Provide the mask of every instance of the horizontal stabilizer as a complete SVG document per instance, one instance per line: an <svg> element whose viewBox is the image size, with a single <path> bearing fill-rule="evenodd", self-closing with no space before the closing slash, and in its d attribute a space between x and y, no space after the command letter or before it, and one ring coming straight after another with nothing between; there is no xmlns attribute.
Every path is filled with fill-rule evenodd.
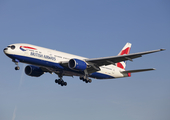
<svg viewBox="0 0 170 120"><path fill-rule="evenodd" d="M146 71L155 70L155 68L152 68L148 69L143 69L133 70L123 71L120 73L129 73L142 72Z"/></svg>

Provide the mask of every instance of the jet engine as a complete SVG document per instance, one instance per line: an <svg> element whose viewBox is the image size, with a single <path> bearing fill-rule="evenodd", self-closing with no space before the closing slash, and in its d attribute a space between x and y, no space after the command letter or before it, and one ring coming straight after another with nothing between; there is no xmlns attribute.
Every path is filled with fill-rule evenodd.
<svg viewBox="0 0 170 120"><path fill-rule="evenodd" d="M84 61L77 59L70 59L68 65L70 69L80 71L84 71L87 67L86 61L85 63Z"/></svg>
<svg viewBox="0 0 170 120"><path fill-rule="evenodd" d="M25 67L25 72L28 76L37 77L41 76L43 73L44 75L44 73L41 68L36 66L30 65L29 65Z"/></svg>

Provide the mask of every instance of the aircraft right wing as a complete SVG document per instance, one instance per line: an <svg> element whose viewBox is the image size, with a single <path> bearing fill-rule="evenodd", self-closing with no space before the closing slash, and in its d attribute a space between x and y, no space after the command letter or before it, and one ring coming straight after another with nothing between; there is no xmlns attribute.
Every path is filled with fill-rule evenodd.
<svg viewBox="0 0 170 120"><path fill-rule="evenodd" d="M96 71L100 70L99 66L100 68L100 66L113 64L123 61L128 61L126 60L134 61L131 59L139 58L137 57L142 57L142 55L144 55L156 52L163 51L166 49L157 49L159 50L155 50L143 52L135 53L123 55L114 56L108 57L98 58L86 59L85 61L90 64L93 68L93 71L97 70Z"/></svg>

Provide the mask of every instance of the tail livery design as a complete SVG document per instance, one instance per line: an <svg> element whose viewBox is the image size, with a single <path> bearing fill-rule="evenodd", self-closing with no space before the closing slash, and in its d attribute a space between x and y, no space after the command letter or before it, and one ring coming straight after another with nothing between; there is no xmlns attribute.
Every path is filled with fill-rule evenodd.
<svg viewBox="0 0 170 120"><path fill-rule="evenodd" d="M126 43L126 44L123 48L118 55L118 56L128 54L130 53L131 45L131 43ZM121 61L123 62L119 62L115 65L118 65L116 66L122 69L125 69L126 65L126 61Z"/></svg>

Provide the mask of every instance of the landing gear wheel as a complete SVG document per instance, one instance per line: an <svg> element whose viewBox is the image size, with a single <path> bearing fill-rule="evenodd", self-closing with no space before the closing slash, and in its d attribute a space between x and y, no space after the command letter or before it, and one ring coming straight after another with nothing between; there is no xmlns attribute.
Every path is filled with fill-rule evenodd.
<svg viewBox="0 0 170 120"><path fill-rule="evenodd" d="M67 86L67 82L64 82L64 85Z"/></svg>
<svg viewBox="0 0 170 120"><path fill-rule="evenodd" d="M67 86L67 82L64 82L64 81L60 79L57 79L56 78L55 83L57 83L62 86Z"/></svg>
<svg viewBox="0 0 170 120"><path fill-rule="evenodd" d="M20 68L18 65L16 68L15 66L15 70L19 70Z"/></svg>
<svg viewBox="0 0 170 120"><path fill-rule="evenodd" d="M87 81L90 83L93 81L90 79Z"/></svg>
<svg viewBox="0 0 170 120"><path fill-rule="evenodd" d="M62 82L59 78L58 83L58 84L62 84L60 83Z"/></svg>
<svg viewBox="0 0 170 120"><path fill-rule="evenodd" d="M80 80L83 80L85 78L81 77L80 76Z"/></svg>
<svg viewBox="0 0 170 120"><path fill-rule="evenodd" d="M56 78L55 83L58 83L58 80Z"/></svg>
<svg viewBox="0 0 170 120"><path fill-rule="evenodd" d="M61 86L65 85L64 84L64 81L61 81Z"/></svg>
<svg viewBox="0 0 170 120"><path fill-rule="evenodd" d="M91 83L92 81L92 80L87 78L86 80L84 77L80 77L80 81L81 80L87 83Z"/></svg>

